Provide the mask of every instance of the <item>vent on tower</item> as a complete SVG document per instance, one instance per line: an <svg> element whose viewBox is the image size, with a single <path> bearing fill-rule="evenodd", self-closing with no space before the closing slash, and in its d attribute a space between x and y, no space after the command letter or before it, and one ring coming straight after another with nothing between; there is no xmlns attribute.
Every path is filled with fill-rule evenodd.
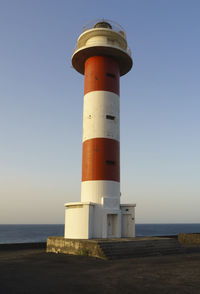
<svg viewBox="0 0 200 294"><path fill-rule="evenodd" d="M106 119L115 120L115 116L110 115L106 115Z"/></svg>
<svg viewBox="0 0 200 294"><path fill-rule="evenodd" d="M106 160L106 164L109 165L115 165L115 162L111 160Z"/></svg>
<svg viewBox="0 0 200 294"><path fill-rule="evenodd" d="M111 73L106 73L107 76L112 78L116 78L116 75Z"/></svg>
<svg viewBox="0 0 200 294"><path fill-rule="evenodd" d="M94 25L94 28L105 28L112 29L112 27L108 22L102 21L97 23Z"/></svg>

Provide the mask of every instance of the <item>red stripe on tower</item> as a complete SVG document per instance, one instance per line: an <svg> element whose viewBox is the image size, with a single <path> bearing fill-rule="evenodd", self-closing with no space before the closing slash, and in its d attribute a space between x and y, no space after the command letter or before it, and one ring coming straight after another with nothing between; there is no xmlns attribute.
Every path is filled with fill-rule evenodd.
<svg viewBox="0 0 200 294"><path fill-rule="evenodd" d="M119 66L117 62L113 58L101 56L96 56L88 58L85 64L85 81L84 94L87 94L88 92L101 90L115 93L119 95L119 76L120 78L119 70Z"/></svg>
<svg viewBox="0 0 200 294"><path fill-rule="evenodd" d="M119 150L119 142L115 140L104 138L96 138L85 141L83 144L83 157L82 164L83 162L82 171L82 181L101 180L120 181L120 173Z"/></svg>

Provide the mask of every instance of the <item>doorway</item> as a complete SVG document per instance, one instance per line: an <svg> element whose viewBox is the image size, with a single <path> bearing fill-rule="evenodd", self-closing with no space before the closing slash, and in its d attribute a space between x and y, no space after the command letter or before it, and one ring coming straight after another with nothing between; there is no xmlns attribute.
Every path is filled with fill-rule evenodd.
<svg viewBox="0 0 200 294"><path fill-rule="evenodd" d="M107 236L108 238L112 238L117 237L118 229L118 225L117 220L118 222L118 215L116 214L107 214Z"/></svg>
<svg viewBox="0 0 200 294"><path fill-rule="evenodd" d="M132 216L131 214L123 214L122 217L122 237L132 237L133 231L132 233L133 229L133 225Z"/></svg>

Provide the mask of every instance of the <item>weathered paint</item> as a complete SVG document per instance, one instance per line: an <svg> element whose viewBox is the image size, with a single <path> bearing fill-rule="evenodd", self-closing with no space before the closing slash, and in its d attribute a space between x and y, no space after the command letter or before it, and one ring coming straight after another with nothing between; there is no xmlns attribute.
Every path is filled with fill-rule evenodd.
<svg viewBox="0 0 200 294"><path fill-rule="evenodd" d="M83 141L93 138L107 138L114 139L119 141L120 132L119 115L119 108L120 100L118 95L114 93L106 91L94 91L87 93L84 97L83 123Z"/></svg>
<svg viewBox="0 0 200 294"><path fill-rule="evenodd" d="M119 142L115 140L111 139L103 138L94 138L83 142L82 165L82 181L99 180L103 180L120 181L120 173L119 150Z"/></svg>
<svg viewBox="0 0 200 294"><path fill-rule="evenodd" d="M100 91L102 90L111 92L115 93L119 95L119 66L117 62L112 57L98 56L94 56L89 58L88 58L85 64L85 81L84 94L87 94L88 92L95 91Z"/></svg>

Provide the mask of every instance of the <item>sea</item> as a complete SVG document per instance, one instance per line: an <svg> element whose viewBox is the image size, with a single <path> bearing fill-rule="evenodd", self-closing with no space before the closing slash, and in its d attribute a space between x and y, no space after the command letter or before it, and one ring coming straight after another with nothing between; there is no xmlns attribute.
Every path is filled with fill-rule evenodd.
<svg viewBox="0 0 200 294"><path fill-rule="evenodd" d="M52 236L64 236L64 224L48 224L34 225L27 224L29 225L20 224L12 225L0 225L0 244L21 243L44 242L46 242L47 237ZM145 236L163 236L176 235L179 233L200 233L200 223L196 224L136 224L136 236L140 237Z"/></svg>

